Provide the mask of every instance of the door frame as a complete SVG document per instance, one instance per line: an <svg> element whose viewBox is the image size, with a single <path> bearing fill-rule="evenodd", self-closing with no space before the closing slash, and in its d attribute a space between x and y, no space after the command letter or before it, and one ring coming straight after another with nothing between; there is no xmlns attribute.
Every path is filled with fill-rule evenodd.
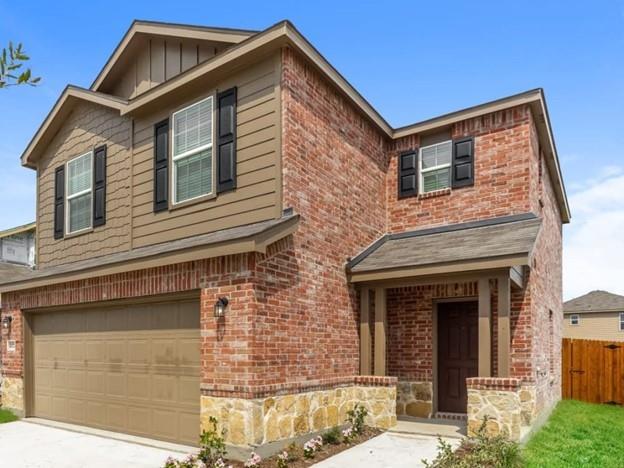
<svg viewBox="0 0 624 468"><path fill-rule="evenodd" d="M432 310L433 314L432 321L432 400L432 417L438 412L439 388L438 363L438 326L439 304L461 302L476 302L478 305L478 296L460 296L462 297L444 298L437 298L433 299Z"/></svg>

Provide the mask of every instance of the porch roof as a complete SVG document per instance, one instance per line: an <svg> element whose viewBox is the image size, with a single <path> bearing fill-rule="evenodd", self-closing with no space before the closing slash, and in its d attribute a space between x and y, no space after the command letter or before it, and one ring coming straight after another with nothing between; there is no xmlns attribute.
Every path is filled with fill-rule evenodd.
<svg viewBox="0 0 624 468"><path fill-rule="evenodd" d="M388 234L379 239L347 264L347 271L351 274L351 282L370 281L403 277L522 266L527 265L541 226L541 220L531 213L517 215L394 234Z"/></svg>

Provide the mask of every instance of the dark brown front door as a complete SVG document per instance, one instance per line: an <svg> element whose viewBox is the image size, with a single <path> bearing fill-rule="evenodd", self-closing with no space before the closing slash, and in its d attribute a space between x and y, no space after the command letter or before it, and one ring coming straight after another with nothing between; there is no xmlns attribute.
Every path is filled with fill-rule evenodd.
<svg viewBox="0 0 624 468"><path fill-rule="evenodd" d="M467 409L467 397L466 378L478 376L478 303L474 301L468 302L438 303L438 410L443 412L466 413Z"/></svg>

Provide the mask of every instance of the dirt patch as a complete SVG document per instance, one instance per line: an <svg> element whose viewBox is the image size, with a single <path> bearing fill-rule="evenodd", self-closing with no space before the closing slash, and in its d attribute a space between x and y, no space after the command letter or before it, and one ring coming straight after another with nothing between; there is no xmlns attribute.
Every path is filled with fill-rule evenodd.
<svg viewBox="0 0 624 468"><path fill-rule="evenodd" d="M342 442L335 444L324 444L315 454L314 458L310 459L305 459L303 455L303 449L300 445L289 447L286 449L289 454L288 468L302 468L309 467L319 462L381 434L383 431L373 428L365 427L362 434L356 437L348 443ZM262 468L274 468L277 463L277 455L262 461L259 466ZM244 468L244 462L228 461L225 466L230 465L234 468Z"/></svg>

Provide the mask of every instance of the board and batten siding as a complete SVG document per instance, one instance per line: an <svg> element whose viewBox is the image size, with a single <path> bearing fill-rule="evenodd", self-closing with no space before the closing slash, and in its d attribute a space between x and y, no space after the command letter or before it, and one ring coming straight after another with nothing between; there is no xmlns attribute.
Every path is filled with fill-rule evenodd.
<svg viewBox="0 0 624 468"><path fill-rule="evenodd" d="M620 312L591 312L593 313L579 314L580 318L579 325L570 325L570 315L576 315L572 313L564 313L563 337L566 338L612 341L624 341L624 331L619 331L619 320Z"/></svg>
<svg viewBox="0 0 624 468"><path fill-rule="evenodd" d="M129 99L133 98L172 78L194 66L215 56L231 45L224 43L186 39L151 37L142 37L137 45L138 50L127 63L125 71L110 90L102 90L117 96Z"/></svg>
<svg viewBox="0 0 624 468"><path fill-rule="evenodd" d="M43 155L38 165L37 243L37 261L39 268L44 268L128 250L130 246L130 232L129 227L131 190L129 185L131 165L130 161L131 149L132 124L130 118L120 117L118 112L92 103L79 103L74 109ZM54 190L55 168L103 144L107 144L107 212L106 225L98 228L91 232L54 240Z"/></svg>
<svg viewBox="0 0 624 468"><path fill-rule="evenodd" d="M179 102L177 106L135 120L132 175L133 180L132 199L132 244L134 248L170 241L214 231L281 217L280 139L280 65L279 56L275 55L246 68L213 85L207 84L204 94L195 94ZM154 124L170 116L172 112L218 91L223 91L237 86L237 186L235 190L223 193L212 199L157 213L153 212L153 142Z"/></svg>

